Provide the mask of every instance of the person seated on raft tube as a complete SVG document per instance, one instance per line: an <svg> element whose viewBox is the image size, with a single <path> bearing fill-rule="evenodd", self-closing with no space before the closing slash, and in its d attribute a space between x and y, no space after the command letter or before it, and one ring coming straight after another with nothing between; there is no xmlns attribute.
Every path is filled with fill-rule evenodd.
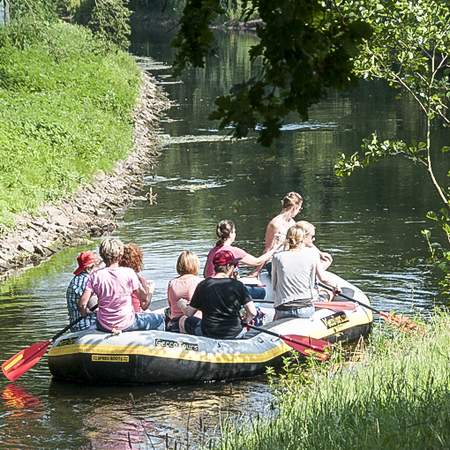
<svg viewBox="0 0 450 450"><path fill-rule="evenodd" d="M204 269L204 276L205 278L213 276L215 273L213 261L216 254L225 250L230 251L236 259L239 259L242 264L255 267L263 265L269 260L277 249L279 245L278 241L273 240L272 247L267 250L264 254L258 257L254 257L241 248L232 245L236 238L236 228L234 223L230 220L221 220L216 227L216 234L219 239L214 247L209 251ZM259 287L246 286L252 298L260 299L265 297L265 290Z"/></svg>
<svg viewBox="0 0 450 450"><path fill-rule="evenodd" d="M149 293L145 302L142 302L133 291L131 295L133 308L136 313L144 312L150 305L154 290L154 282L145 279L140 273L143 269L143 251L136 243L129 243L124 245L124 252L118 264L123 267L128 267L134 270L143 286L147 286Z"/></svg>
<svg viewBox="0 0 450 450"><path fill-rule="evenodd" d="M332 287L336 292L340 292L340 288L325 272L321 263L319 253L313 244L315 237L315 227L307 221L301 221L288 229L286 241L286 250L274 255L272 263L272 281L275 313L274 320L290 317L308 318L315 312L312 302L318 298L318 293L316 287L316 278Z"/></svg>
<svg viewBox="0 0 450 450"><path fill-rule="evenodd" d="M100 243L99 253L106 266L90 274L85 290L79 301L79 312L84 316L89 312L87 304L92 292L98 296L97 329L101 331L116 333L126 331L164 329L164 318L162 314L148 313L134 313L131 296L133 291L141 302L143 309L148 301L149 291L148 286L143 286L133 269L119 266L119 262L123 254L124 244L118 239L107 238Z"/></svg>
<svg viewBox="0 0 450 450"><path fill-rule="evenodd" d="M298 192L288 192L281 201L282 209L278 215L271 219L266 228L265 237L265 252L274 246L274 240L284 240L289 228L295 225L295 218L303 208L303 198ZM325 271L332 263L332 257L329 253L321 251L317 249L319 252L321 264ZM270 261L266 263L266 270L271 274L272 264ZM251 275L257 276L262 267L261 265L256 272Z"/></svg>
<svg viewBox="0 0 450 450"><path fill-rule="evenodd" d="M81 317L81 316L78 310L78 303L85 289L89 275L96 267L99 261L98 255L91 251L80 252L77 258L78 267L73 273L75 275L70 282L66 291L66 298L70 324L71 323ZM96 324L96 315L94 313L85 317L80 321L70 328L72 332L80 331ZM93 307L97 302L95 295L88 300L88 306Z"/></svg>
<svg viewBox="0 0 450 450"><path fill-rule="evenodd" d="M179 299L178 305L185 315L193 319L190 323L186 321L186 331L190 334L201 335L212 338L221 339L237 339L246 334L241 322L240 311L243 306L246 312L244 320L249 323L255 317L257 312L251 297L243 284L232 277L239 261L230 250L223 250L215 254L212 263L214 267L214 275L200 282L195 291L189 305L185 299ZM192 317L198 310L202 312L202 320Z"/></svg>
<svg viewBox="0 0 450 450"><path fill-rule="evenodd" d="M178 307L177 303L181 298L186 299L188 304L190 302L195 290L197 286L202 280L198 275L200 265L199 258L192 252L186 250L181 252L177 260L176 269L179 276L169 281L168 285L167 294L169 306L168 317L166 324L166 331L185 333L185 322L190 320L187 316L183 315L183 311Z"/></svg>

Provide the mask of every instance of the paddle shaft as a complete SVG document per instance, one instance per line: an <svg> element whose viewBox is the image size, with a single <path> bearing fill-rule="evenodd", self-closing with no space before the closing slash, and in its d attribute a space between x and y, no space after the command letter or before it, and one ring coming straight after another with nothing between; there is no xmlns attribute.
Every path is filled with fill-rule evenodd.
<svg viewBox="0 0 450 450"><path fill-rule="evenodd" d="M8 360L3 363L1 367L4 374L10 381L14 381L24 374L36 364L37 364L47 351L48 347L58 338L72 327L83 319L83 315L77 319L73 321L52 337L51 339L34 344L22 350L8 359ZM99 305L95 305L89 310L94 311Z"/></svg>
<svg viewBox="0 0 450 450"><path fill-rule="evenodd" d="M339 293L338 295L348 300L356 303L370 310L379 314L383 313L381 311L355 299L342 293ZM334 293L334 289L326 285L319 282L317 284L322 287Z"/></svg>
<svg viewBox="0 0 450 450"><path fill-rule="evenodd" d="M66 332L72 327L85 318L82 316L79 317L79 318L75 320L70 323L65 327L53 336L50 340L52 342L54 341L61 336ZM98 303L91 308L90 309L91 312L95 311L98 307Z"/></svg>

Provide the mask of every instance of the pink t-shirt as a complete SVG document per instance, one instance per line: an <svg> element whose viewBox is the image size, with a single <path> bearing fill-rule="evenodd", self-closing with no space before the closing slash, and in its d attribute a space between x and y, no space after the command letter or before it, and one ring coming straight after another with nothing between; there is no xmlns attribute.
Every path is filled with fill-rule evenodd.
<svg viewBox="0 0 450 450"><path fill-rule="evenodd" d="M140 287L140 282L135 272L131 268L123 267L114 268L106 267L90 274L86 287L94 292L98 298L98 303L97 320L102 327L108 330L115 328L119 330L125 329L133 323L135 316L131 298L131 293Z"/></svg>
<svg viewBox="0 0 450 450"><path fill-rule="evenodd" d="M190 302L194 292L199 282L203 279L195 275L189 274L184 275L174 279L169 282L168 287L167 295L171 313L171 319L175 319L183 315L183 312L179 309L177 305L177 301L182 298Z"/></svg>
<svg viewBox="0 0 450 450"><path fill-rule="evenodd" d="M205 277L212 277L215 273L213 263L214 256L221 251L226 250L231 251L235 258L242 258L249 254L245 251L237 247L228 245L222 245L220 246L216 246L209 251L207 258L206 266L205 271Z"/></svg>

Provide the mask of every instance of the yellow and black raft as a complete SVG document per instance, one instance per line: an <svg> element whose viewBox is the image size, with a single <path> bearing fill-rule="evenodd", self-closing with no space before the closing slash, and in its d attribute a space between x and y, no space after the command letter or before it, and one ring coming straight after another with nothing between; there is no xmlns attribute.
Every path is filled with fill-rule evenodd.
<svg viewBox="0 0 450 450"><path fill-rule="evenodd" d="M166 382L184 382L235 379L254 376L263 373L268 366L277 366L291 349L282 339L262 332L250 332L246 339L232 340L221 340L160 331L142 331L128 332L115 335L89 329L78 332L67 334L57 339L48 354L48 364L54 378L77 382L127 384L136 384ZM261 327L281 335L296 334L331 341L354 341L369 333L373 319L371 311L358 304L336 302L331 302L329 307L325 303L318 304L314 315L307 319L285 319L268 323ZM346 294L365 304L369 304L367 297L356 287L335 276ZM273 316L273 309L264 300L260 306L270 321Z"/></svg>

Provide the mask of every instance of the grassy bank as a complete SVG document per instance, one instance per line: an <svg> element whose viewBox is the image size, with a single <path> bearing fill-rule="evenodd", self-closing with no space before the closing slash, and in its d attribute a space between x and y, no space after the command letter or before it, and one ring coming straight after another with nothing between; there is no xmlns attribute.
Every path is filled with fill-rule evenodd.
<svg viewBox="0 0 450 450"><path fill-rule="evenodd" d="M125 157L132 148L133 130L132 113L139 91L140 73L132 58L124 52L108 50L108 46L93 38L89 30L60 22L49 24L28 20L22 20L0 29L0 161L0 227L12 226L14 213L35 211L43 203L56 200L74 191L81 182L88 181L97 170L109 171L116 161Z"/></svg>
<svg viewBox="0 0 450 450"><path fill-rule="evenodd" d="M450 315L438 314L426 327L425 335L394 333L386 328L374 334L368 347L361 356L362 360L352 365L331 363L319 371L311 370L306 377L298 377L293 365L280 383L279 414L271 421L252 420L252 425L233 425L223 435L219 448L224 449L378 449L431 449L450 448Z"/></svg>

